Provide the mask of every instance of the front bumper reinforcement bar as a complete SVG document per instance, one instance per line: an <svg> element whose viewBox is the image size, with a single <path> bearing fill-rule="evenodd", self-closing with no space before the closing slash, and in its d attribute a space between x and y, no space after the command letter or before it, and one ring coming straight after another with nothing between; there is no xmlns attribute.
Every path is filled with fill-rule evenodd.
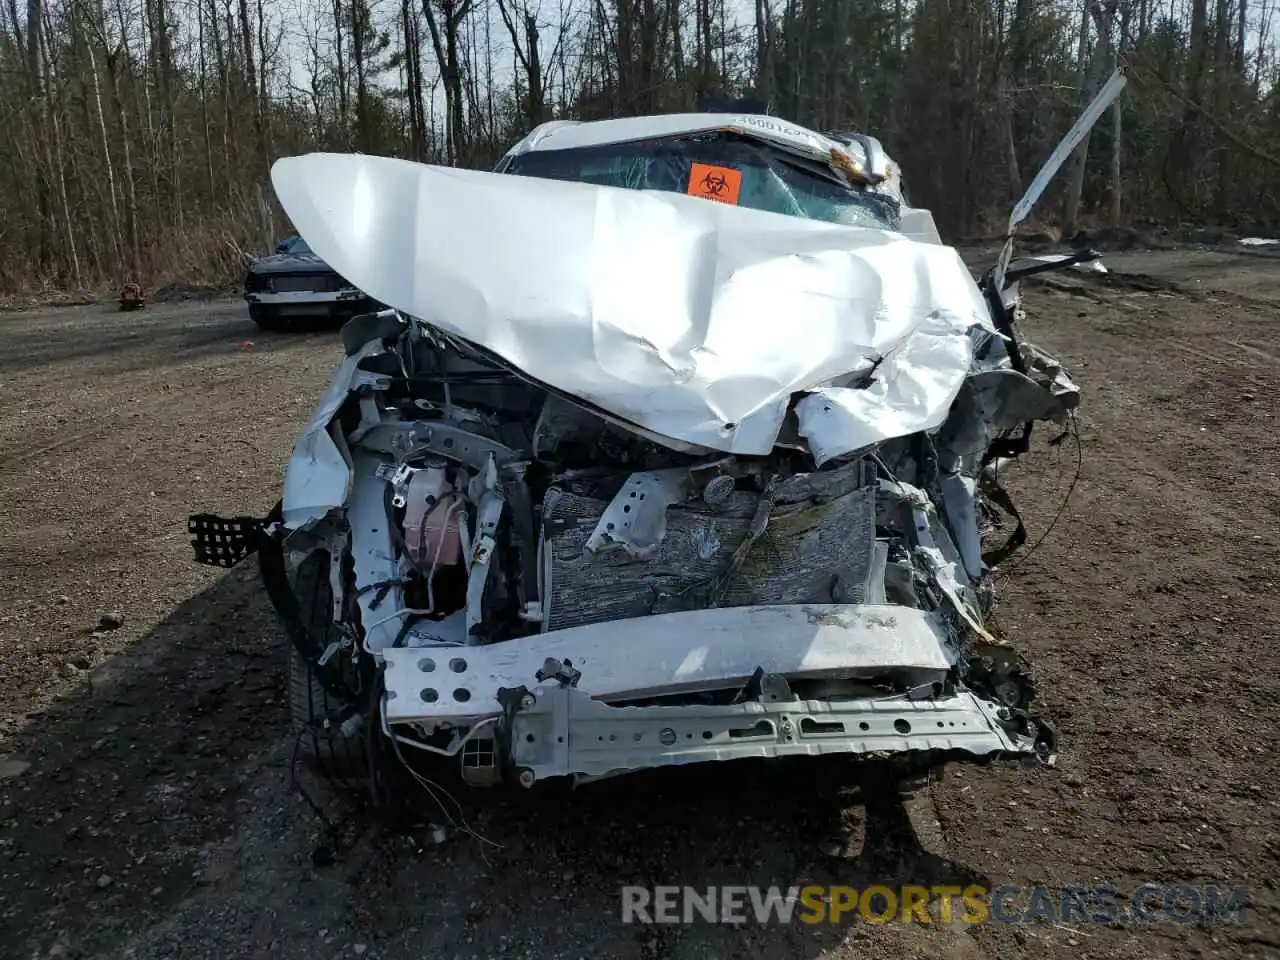
<svg viewBox="0 0 1280 960"><path fill-rule="evenodd" d="M723 706L669 706L611 707L572 687L549 685L524 693L509 719L507 754L521 784L528 787L545 778L572 775L592 777L640 769L721 760L838 754L883 755L913 751L961 751L977 756L1035 754L1033 737L1016 734L1016 725L999 706L965 692L937 700L755 701Z"/></svg>

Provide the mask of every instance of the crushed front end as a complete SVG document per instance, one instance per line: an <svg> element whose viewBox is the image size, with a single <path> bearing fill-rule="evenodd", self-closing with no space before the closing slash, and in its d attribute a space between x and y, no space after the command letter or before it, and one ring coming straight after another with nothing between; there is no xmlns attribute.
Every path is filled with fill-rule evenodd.
<svg viewBox="0 0 1280 960"><path fill-rule="evenodd" d="M344 360L291 455L279 510L263 520L192 517L197 554L227 566L258 550L268 590L292 637L294 721L359 776L378 777L379 765L449 760L469 783L531 785L553 777L596 778L648 768L728 759L836 755L904 758L917 765L1002 757L1047 758L1055 747L1024 662L986 626L994 600L990 571L1026 534L999 477L1028 444L1034 421L1068 423L1080 398L1062 365L1018 336L1017 272L1006 263L976 283L959 256L925 229L918 240L894 229L818 222L668 193L453 170L365 156L315 155L278 162L273 174L282 205L328 264L395 309L353 318L342 330ZM1017 523L1006 547L983 551L1001 509ZM844 148L817 137L834 158Z"/></svg>
<svg viewBox="0 0 1280 960"><path fill-rule="evenodd" d="M382 755L412 765L415 755L450 758L472 784L533 783L555 777L593 778L658 766L753 757L909 754L922 763L1049 754L1053 732L1037 717L1030 677L1016 654L983 626L993 598L979 540L995 482L999 441L1034 405L1001 383L1012 371L1000 335L978 333L981 373L967 379L940 430L893 439L819 466L795 433L765 456L740 456L674 447L524 378L475 346L390 311L356 319L343 330L348 355L290 462L281 510L264 520L193 517L192 533L207 562L230 565L259 548L268 585L305 668L326 692L327 715L296 717L336 738L386 738ZM1064 415L1076 397L1064 374L1039 359L1015 384L1040 404L1034 414ZM320 563L321 610L307 610L296 570Z"/></svg>

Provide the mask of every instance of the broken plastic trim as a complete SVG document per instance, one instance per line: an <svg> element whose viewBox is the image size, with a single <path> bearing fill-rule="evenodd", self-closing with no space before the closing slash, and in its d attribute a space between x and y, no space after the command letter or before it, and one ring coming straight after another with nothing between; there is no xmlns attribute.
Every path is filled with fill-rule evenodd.
<svg viewBox="0 0 1280 960"><path fill-rule="evenodd" d="M188 519L188 528L196 563L230 569L258 550L267 521L259 518L245 516L226 518L207 513L191 515Z"/></svg>
<svg viewBox="0 0 1280 960"><path fill-rule="evenodd" d="M1100 259L1101 253L1092 249L1081 249L1070 254L1051 258L1038 258L1025 264L1007 268L1005 275L1006 286L1035 275L1064 269L1076 265L1092 262Z"/></svg>

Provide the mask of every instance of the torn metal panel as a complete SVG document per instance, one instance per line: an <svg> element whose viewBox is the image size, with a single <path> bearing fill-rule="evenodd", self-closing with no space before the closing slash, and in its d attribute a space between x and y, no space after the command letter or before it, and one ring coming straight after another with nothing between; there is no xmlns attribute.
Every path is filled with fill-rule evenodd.
<svg viewBox="0 0 1280 960"><path fill-rule="evenodd" d="M739 454L766 455L774 445L793 393L807 391L880 358L892 358L894 387L869 392L860 402L877 438L908 434L943 416L969 365L968 329L991 324L980 293L955 250L881 230L854 228L713 203L686 196L439 168L373 156L316 154L277 161L272 180L289 216L324 259L376 298L495 353L516 370L666 438Z"/></svg>
<svg viewBox="0 0 1280 960"><path fill-rule="evenodd" d="M925 209L904 207L901 213L899 232L913 240L920 242L941 244L942 240L931 212Z"/></svg>
<svg viewBox="0 0 1280 960"><path fill-rule="evenodd" d="M1021 346L1021 353L1026 359L1029 368L1028 375L1044 390L1050 393L1056 403L1056 408L1031 407L1031 412L1040 414L1024 419L1051 419L1059 422L1064 414L1075 409L1080 403L1080 389L1059 360L1032 344L1024 342Z"/></svg>
<svg viewBox="0 0 1280 960"><path fill-rule="evenodd" d="M333 510L343 507L351 491L352 468L349 459L338 446L330 432L330 422L351 394L358 391L362 383L376 386L381 382L359 370L360 360L383 351L381 344L371 341L355 354L344 357L317 409L296 444L286 469L282 507L284 524L292 529L320 520Z"/></svg>
<svg viewBox="0 0 1280 960"><path fill-rule="evenodd" d="M350 554L354 570L354 583L366 648L374 653L392 645L407 622L408 609L405 605L399 563L396 558L392 535L385 511L386 482L376 475L379 459L363 453L357 460L356 480L347 511L347 519L352 535Z"/></svg>
<svg viewBox="0 0 1280 960"><path fill-rule="evenodd" d="M1014 272L1023 264L1039 263L1044 264L1063 264L1072 258L1070 254L1051 254L1031 257L1011 262L1009 266L1010 272ZM1078 262L1067 264L1068 268L1078 272L1107 274L1108 270L1100 260L1095 259L1085 262Z"/></svg>
<svg viewBox="0 0 1280 960"><path fill-rule="evenodd" d="M585 545L586 550L596 553L609 543L623 545L631 558L642 559L648 557L657 549L666 532L667 507L688 498L692 492L692 482L688 469L675 469L632 474L602 514Z"/></svg>
<svg viewBox="0 0 1280 960"><path fill-rule="evenodd" d="M819 466L834 458L866 449L894 437L935 430L946 418L955 397L961 388L973 360L970 338L950 336L939 323L932 331L925 328L884 358L876 368L870 384L864 388L832 387L818 389L804 396L795 407L800 432Z"/></svg>
<svg viewBox="0 0 1280 960"><path fill-rule="evenodd" d="M977 482L975 478L956 474L952 474L943 478L939 485L949 526L968 578L974 582L979 581L985 571L981 551L981 541L977 511Z"/></svg>
<svg viewBox="0 0 1280 960"><path fill-rule="evenodd" d="M1048 388L1030 377L1010 369L999 369L976 374L966 383L973 393L976 406L975 415L981 418L988 432L994 433L1009 429L1031 420L1060 420L1074 406L1079 397L1073 385L1055 383Z"/></svg>

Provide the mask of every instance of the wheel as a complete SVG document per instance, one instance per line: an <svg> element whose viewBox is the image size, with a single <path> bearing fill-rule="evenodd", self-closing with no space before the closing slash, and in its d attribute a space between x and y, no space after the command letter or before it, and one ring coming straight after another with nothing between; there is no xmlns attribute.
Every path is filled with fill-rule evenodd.
<svg viewBox="0 0 1280 960"><path fill-rule="evenodd" d="M281 332L287 328L287 324L276 310L262 304L250 304L249 309L250 318L260 329L270 332Z"/></svg>
<svg viewBox="0 0 1280 960"><path fill-rule="evenodd" d="M369 776L369 757L367 745L367 732L361 726L349 738L342 733L339 719L350 712L350 704L335 699L317 680L312 669L295 648L290 646L289 695L291 717L294 735L299 738L299 752L306 763L329 780L355 788L362 788Z"/></svg>
<svg viewBox="0 0 1280 960"><path fill-rule="evenodd" d="M360 706L329 691L316 675L315 670L294 645L289 646L289 704L294 735L299 738L299 750L307 763L332 781L362 789L368 780L370 767L368 716L350 736L343 735L341 726ZM332 617L332 590L329 579L329 555L321 550L311 554L299 565L293 587L298 602L301 619L317 650L323 651L340 635ZM350 651L343 651L336 656L347 658ZM352 687L356 686L352 670Z"/></svg>

